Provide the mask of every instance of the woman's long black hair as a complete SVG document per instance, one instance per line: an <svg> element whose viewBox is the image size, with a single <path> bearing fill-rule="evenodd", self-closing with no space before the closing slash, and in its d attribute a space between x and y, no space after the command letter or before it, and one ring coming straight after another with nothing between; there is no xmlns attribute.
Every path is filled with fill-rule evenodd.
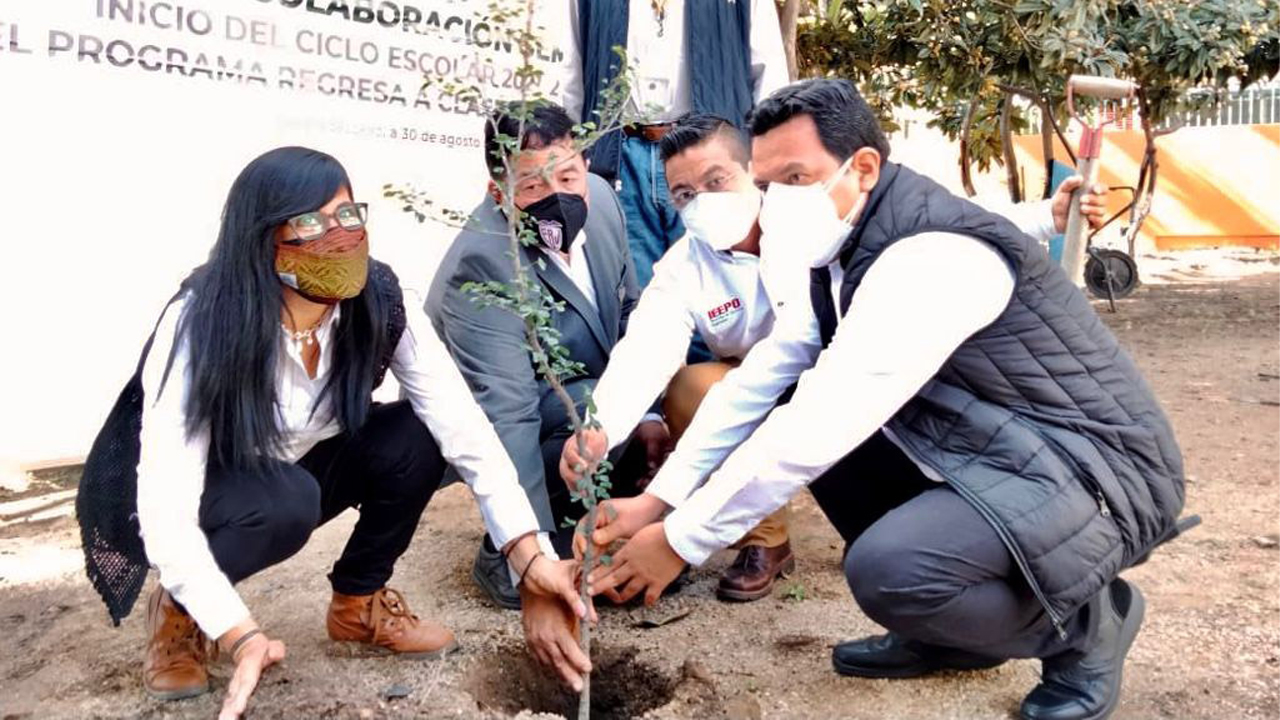
<svg viewBox="0 0 1280 720"><path fill-rule="evenodd" d="M190 342L190 384L186 408L188 436L209 428L209 464L228 468L262 469L266 456L275 456L283 445L275 382L281 334L282 285L275 271L276 232L291 217L323 207L342 189L351 190L348 174L337 160L322 152L300 147L281 147L254 159L239 175L228 194L217 240L206 263L194 271L184 284L190 291L178 333ZM331 342L334 352L329 379L320 398L330 397L335 416L348 433L362 426L369 410L375 366L383 352L390 309L377 289L367 284L361 295L341 302L341 317Z"/></svg>

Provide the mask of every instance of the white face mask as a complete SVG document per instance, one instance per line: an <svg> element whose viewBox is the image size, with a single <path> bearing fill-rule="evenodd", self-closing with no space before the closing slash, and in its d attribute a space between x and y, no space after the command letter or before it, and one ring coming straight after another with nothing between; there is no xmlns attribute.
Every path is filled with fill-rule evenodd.
<svg viewBox="0 0 1280 720"><path fill-rule="evenodd" d="M698 194L679 212L686 228L692 235L716 250L727 250L743 241L751 230L759 214L761 205L761 192L753 186L747 191L704 192Z"/></svg>
<svg viewBox="0 0 1280 720"><path fill-rule="evenodd" d="M801 186L770 183L764 195L759 217L762 234L762 254L785 254L787 258L778 257L784 263L802 262L809 268L823 267L835 259L852 229L852 222L864 205L867 196L863 193L848 214L840 218L829 190L848 168L852 161L851 156L840 167L831 178L824 182Z"/></svg>

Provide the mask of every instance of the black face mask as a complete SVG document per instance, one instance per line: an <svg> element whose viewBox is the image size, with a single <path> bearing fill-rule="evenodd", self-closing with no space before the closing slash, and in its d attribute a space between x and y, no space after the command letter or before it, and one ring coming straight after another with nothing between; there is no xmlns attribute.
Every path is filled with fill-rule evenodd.
<svg viewBox="0 0 1280 720"><path fill-rule="evenodd" d="M522 212L533 218L538 236L544 246L553 251L568 253L573 243L585 224L588 211L584 198L580 195L567 193L555 193L524 208Z"/></svg>

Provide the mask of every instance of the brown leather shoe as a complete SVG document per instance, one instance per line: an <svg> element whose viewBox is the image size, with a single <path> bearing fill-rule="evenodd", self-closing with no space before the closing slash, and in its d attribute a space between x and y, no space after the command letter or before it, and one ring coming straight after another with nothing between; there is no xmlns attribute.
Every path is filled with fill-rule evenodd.
<svg viewBox="0 0 1280 720"><path fill-rule="evenodd" d="M148 641L143 668L145 689L152 696L161 700L176 700L198 696L209 690L206 662L213 646L190 617L175 603L167 591L158 585L149 598L147 616Z"/></svg>
<svg viewBox="0 0 1280 720"><path fill-rule="evenodd" d="M722 600L739 601L752 601L769 595L776 578L794 572L795 560L788 541L784 541L781 545L770 548L757 545L750 545L742 548L735 561L720 578L717 594Z"/></svg>
<svg viewBox="0 0 1280 720"><path fill-rule="evenodd" d="M442 625L420 619L411 612L401 593L393 589L384 588L369 596L348 596L334 591L327 617L328 636L337 643L337 647L348 654L393 654L412 659L433 659L441 657L458 647L454 634Z"/></svg>

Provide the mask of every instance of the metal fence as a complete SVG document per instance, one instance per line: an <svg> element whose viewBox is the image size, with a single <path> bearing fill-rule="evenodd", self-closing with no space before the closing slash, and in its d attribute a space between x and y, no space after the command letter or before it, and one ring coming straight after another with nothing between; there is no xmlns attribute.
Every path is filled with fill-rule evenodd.
<svg viewBox="0 0 1280 720"><path fill-rule="evenodd" d="M1188 126L1218 126L1268 124L1280 123L1280 88L1249 88L1242 91L1225 93L1217 99L1213 90L1193 91L1185 98L1190 108L1173 113L1157 126L1160 130Z"/></svg>
<svg viewBox="0 0 1280 720"><path fill-rule="evenodd" d="M1184 99L1184 108L1172 113L1156 125L1155 129L1164 130L1182 127L1224 126L1241 125L1270 124L1280 123L1280 88L1274 87L1259 88L1253 87L1241 91L1219 92L1210 89L1190 91ZM1104 118L1112 120L1119 129L1139 128L1140 124L1136 107L1128 111L1122 102L1106 101L1099 110ZM1033 106L1028 109L1029 126L1026 135L1038 132L1040 117L1038 108Z"/></svg>

